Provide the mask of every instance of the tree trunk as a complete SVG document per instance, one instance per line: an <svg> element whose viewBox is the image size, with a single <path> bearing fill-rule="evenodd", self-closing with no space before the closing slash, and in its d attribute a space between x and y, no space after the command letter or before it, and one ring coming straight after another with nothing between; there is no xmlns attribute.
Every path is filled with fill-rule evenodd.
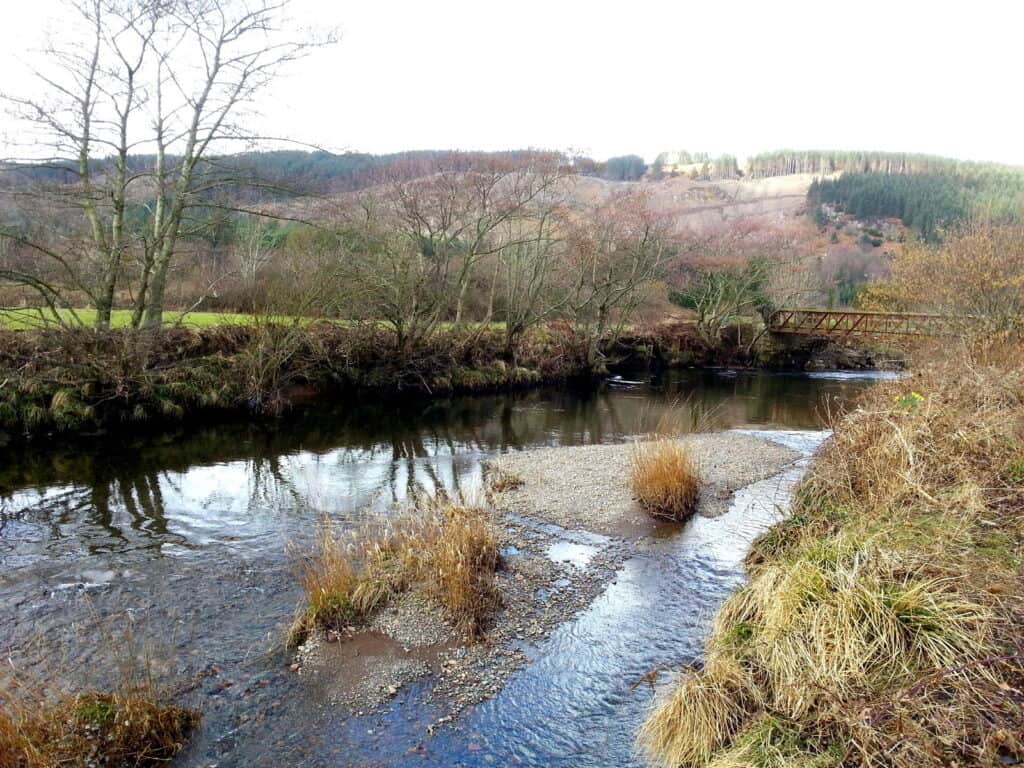
<svg viewBox="0 0 1024 768"><path fill-rule="evenodd" d="M146 298L144 303L142 316L140 324L140 328L158 328L162 325L164 298L168 267L167 260L156 264L151 274Z"/></svg>
<svg viewBox="0 0 1024 768"><path fill-rule="evenodd" d="M93 327L98 331L102 331L109 330L110 326L112 306L112 285L109 293L105 290L103 295L96 303L96 319Z"/></svg>

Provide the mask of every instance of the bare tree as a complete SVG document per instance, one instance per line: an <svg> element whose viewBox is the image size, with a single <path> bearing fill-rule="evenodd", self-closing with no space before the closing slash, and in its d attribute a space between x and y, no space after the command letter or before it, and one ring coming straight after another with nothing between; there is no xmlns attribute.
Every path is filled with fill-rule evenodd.
<svg viewBox="0 0 1024 768"><path fill-rule="evenodd" d="M573 222L567 240L566 269L567 300L565 309L581 347L582 361L590 370L599 370L602 366L600 346L602 341L619 335L642 299L642 289L659 275L671 252L672 240L666 220L651 209L646 195L640 191L615 196L605 202L579 213Z"/></svg>
<svg viewBox="0 0 1024 768"><path fill-rule="evenodd" d="M526 332L558 313L569 302L569 294L558 285L557 276L565 258L564 223L563 210L558 206L544 206L536 211L529 223L530 238L521 233L507 237L507 242L498 253L496 271L501 278L502 286L504 329L504 357L511 364L515 366L520 340Z"/></svg>
<svg viewBox="0 0 1024 768"><path fill-rule="evenodd" d="M512 158L455 156L441 160L426 176L408 179L401 168L393 169L386 183L359 196L342 211L340 218L346 234L348 279L361 295L360 310L367 319L381 319L394 330L398 347L405 350L424 342L445 319L464 324L466 292L481 261L537 238L536 212L557 197L556 190L564 172L556 154L538 153Z"/></svg>
<svg viewBox="0 0 1024 768"><path fill-rule="evenodd" d="M25 209L42 205L47 216L65 217L66 229L59 237L42 238L26 226L0 232L28 247L51 264L54 280L30 274L8 273L0 276L34 286L51 303L69 291L85 297L96 309L96 327L107 328L119 288L130 289L136 325L158 326L162 321L169 274L182 242L196 225L189 212L208 201L214 190L245 181L214 157L255 138L241 120L257 95L277 76L283 67L329 39L292 38L281 27L288 0L67 0L74 17L76 38L47 47L36 75L44 96L4 94L37 146L46 145L50 157L46 161L10 159L6 164L20 169L24 182L11 191Z"/></svg>
<svg viewBox="0 0 1024 768"><path fill-rule="evenodd" d="M244 292L251 297L255 297L259 278L273 258L271 223L265 219L251 214L243 214L239 227L239 236L236 241L234 250Z"/></svg>

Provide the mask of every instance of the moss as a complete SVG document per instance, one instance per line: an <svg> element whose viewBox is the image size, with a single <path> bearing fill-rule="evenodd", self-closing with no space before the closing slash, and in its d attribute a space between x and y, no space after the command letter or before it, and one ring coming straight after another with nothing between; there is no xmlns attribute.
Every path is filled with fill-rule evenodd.
<svg viewBox="0 0 1024 768"><path fill-rule="evenodd" d="M84 698L78 702L75 714L79 720L90 726L101 728L109 726L116 717L117 709L112 699L96 696Z"/></svg>
<svg viewBox="0 0 1024 768"><path fill-rule="evenodd" d="M325 389L341 387L377 391L421 391L426 392L483 391L571 377L580 364L565 353L565 340L549 329L538 329L525 336L519 351L520 366L510 367L504 359L504 339L500 329L443 328L415 349L397 351L393 336L379 327L320 323L287 327L288 333L276 333L273 326L224 325L199 328L171 328L143 336L124 331L96 332L82 329L34 332L0 332L0 379L18 383L0 389L0 428L14 435L37 436L56 430L68 432L180 420L205 410L224 409L274 416L288 405L288 393L295 383ZM281 353L286 345L277 364L267 364L267 353Z"/></svg>
<svg viewBox="0 0 1024 768"><path fill-rule="evenodd" d="M1004 474L1009 482L1019 485L1024 485L1024 457L1019 457L1010 461L1007 465Z"/></svg>

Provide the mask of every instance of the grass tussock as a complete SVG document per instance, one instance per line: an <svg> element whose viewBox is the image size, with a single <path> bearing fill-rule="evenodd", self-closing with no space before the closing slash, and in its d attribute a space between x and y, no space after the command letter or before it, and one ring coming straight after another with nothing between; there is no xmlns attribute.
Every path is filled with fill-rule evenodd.
<svg viewBox="0 0 1024 768"><path fill-rule="evenodd" d="M499 464L492 467L487 479L488 481L487 487L490 492L499 494L520 488L525 484L524 478L517 473L513 472Z"/></svg>
<svg viewBox="0 0 1024 768"><path fill-rule="evenodd" d="M488 616L499 602L493 576L498 562L498 539L490 512L481 505L459 502L441 496L419 499L411 511L381 526L352 533L337 532L329 520L323 521L314 551L300 561L299 578L308 599L289 631L289 645L301 644L314 628L337 630L361 624L377 609L405 590L415 589L438 602L452 622L471 638L479 637Z"/></svg>
<svg viewBox="0 0 1024 768"><path fill-rule="evenodd" d="M656 517L678 521L686 520L695 512L699 497L701 483L699 469L686 447L677 440L662 438L653 441L636 443L631 454L631 488L636 499L647 512Z"/></svg>
<svg viewBox="0 0 1024 768"><path fill-rule="evenodd" d="M183 747L191 731L200 723L199 712L160 703L149 687L111 694L91 692L64 696L54 701L42 701L20 695L3 695L0 699L0 766L7 768L50 768L101 765L113 768L140 768L167 764Z"/></svg>
<svg viewBox="0 0 1024 768"><path fill-rule="evenodd" d="M639 745L653 764L668 766L892 766L996 765L1024 757L1024 649L1018 629L1024 616L1024 489L1015 470L1024 446L1024 351L1015 345L972 350L922 368L912 379L878 386L836 424L835 435L798 489L791 518L759 540L749 560L751 581L726 602L716 618L701 668L691 669L658 698L639 734Z"/></svg>

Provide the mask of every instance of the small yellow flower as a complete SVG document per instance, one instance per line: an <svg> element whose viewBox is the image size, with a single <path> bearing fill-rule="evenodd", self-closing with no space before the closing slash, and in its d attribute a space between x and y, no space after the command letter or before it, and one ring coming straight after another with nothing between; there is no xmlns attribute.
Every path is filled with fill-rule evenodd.
<svg viewBox="0 0 1024 768"><path fill-rule="evenodd" d="M914 408L926 398L915 390L908 393L894 396L893 401L900 407L908 411Z"/></svg>

